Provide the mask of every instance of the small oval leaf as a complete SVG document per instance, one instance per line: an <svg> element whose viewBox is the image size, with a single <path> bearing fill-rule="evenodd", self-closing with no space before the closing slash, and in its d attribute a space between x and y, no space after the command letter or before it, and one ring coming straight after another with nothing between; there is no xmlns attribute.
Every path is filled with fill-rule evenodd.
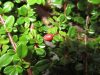
<svg viewBox="0 0 100 75"><path fill-rule="evenodd" d="M89 0L87 1L93 4L100 4L100 0Z"/></svg>
<svg viewBox="0 0 100 75"><path fill-rule="evenodd" d="M20 58L24 58L27 54L28 50L27 46L24 44L19 44L17 48L17 53Z"/></svg>
<svg viewBox="0 0 100 75"><path fill-rule="evenodd" d="M0 57L0 67L2 67L6 66L12 62L13 56L7 53L5 54Z"/></svg>
<svg viewBox="0 0 100 75"><path fill-rule="evenodd" d="M5 25L7 29L12 28L13 25L15 21L14 15L13 17L12 15L8 17L5 22Z"/></svg>

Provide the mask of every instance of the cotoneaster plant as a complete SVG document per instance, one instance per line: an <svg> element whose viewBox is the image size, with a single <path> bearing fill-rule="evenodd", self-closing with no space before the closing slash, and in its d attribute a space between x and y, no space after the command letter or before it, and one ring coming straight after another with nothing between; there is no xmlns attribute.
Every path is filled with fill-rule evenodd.
<svg viewBox="0 0 100 75"><path fill-rule="evenodd" d="M100 0L0 0L0 75L100 75L100 50L100 28L99 24L100 20L99 18L100 14Z"/></svg>

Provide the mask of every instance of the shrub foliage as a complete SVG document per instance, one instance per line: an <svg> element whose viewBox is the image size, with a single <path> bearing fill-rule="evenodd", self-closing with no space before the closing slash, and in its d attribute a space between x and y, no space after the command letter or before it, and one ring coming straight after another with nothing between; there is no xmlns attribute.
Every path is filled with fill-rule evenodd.
<svg viewBox="0 0 100 75"><path fill-rule="evenodd" d="M0 0L0 75L100 75L100 34L100 17L100 0Z"/></svg>

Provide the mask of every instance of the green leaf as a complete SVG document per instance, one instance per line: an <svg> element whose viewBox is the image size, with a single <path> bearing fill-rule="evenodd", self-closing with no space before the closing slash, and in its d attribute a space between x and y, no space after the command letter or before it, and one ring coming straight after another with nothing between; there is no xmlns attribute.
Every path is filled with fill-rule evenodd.
<svg viewBox="0 0 100 75"><path fill-rule="evenodd" d="M27 2L29 5L33 5L38 2L37 1L37 0L27 0Z"/></svg>
<svg viewBox="0 0 100 75"><path fill-rule="evenodd" d="M30 18L29 17L25 17L25 21L26 23L30 23Z"/></svg>
<svg viewBox="0 0 100 75"><path fill-rule="evenodd" d="M16 22L16 23L20 25L24 23L25 21L25 17L19 17Z"/></svg>
<svg viewBox="0 0 100 75"><path fill-rule="evenodd" d="M91 20L96 20L100 15L99 11L95 10L94 9L91 13L91 15L92 13Z"/></svg>
<svg viewBox="0 0 100 75"><path fill-rule="evenodd" d="M6 39L0 38L0 44L8 44L9 43L9 39Z"/></svg>
<svg viewBox="0 0 100 75"><path fill-rule="evenodd" d="M68 4L65 11L66 11L66 14L67 16L70 15L71 11L72 13L72 8L75 6L72 4Z"/></svg>
<svg viewBox="0 0 100 75"><path fill-rule="evenodd" d="M60 19L58 20L62 23L66 22L66 18L64 14L61 14L58 19Z"/></svg>
<svg viewBox="0 0 100 75"><path fill-rule="evenodd" d="M76 38L74 37L77 36L77 31L75 27L71 26L68 31L68 36L72 38Z"/></svg>
<svg viewBox="0 0 100 75"><path fill-rule="evenodd" d="M12 15L8 17L5 22L5 25L7 29L8 32L9 30L10 27L11 29L12 30L13 25L15 21L14 15L13 17Z"/></svg>
<svg viewBox="0 0 100 75"><path fill-rule="evenodd" d="M28 10L26 5L24 5L19 8L18 9L18 15L26 16L28 14Z"/></svg>
<svg viewBox="0 0 100 75"><path fill-rule="evenodd" d="M6 32L4 27L3 25L0 29L0 34L5 34Z"/></svg>
<svg viewBox="0 0 100 75"><path fill-rule="evenodd" d="M19 39L18 43L21 44L19 43L27 44L28 42L28 35L21 35L23 36L19 37Z"/></svg>
<svg viewBox="0 0 100 75"><path fill-rule="evenodd" d="M46 1L44 0L42 0L42 4L45 5Z"/></svg>
<svg viewBox="0 0 100 75"><path fill-rule="evenodd" d="M24 44L19 44L17 48L17 53L20 58L25 58L23 57L27 56L28 50L27 46Z"/></svg>
<svg viewBox="0 0 100 75"><path fill-rule="evenodd" d="M35 3L40 4L42 3L42 0L37 0L39 1Z"/></svg>
<svg viewBox="0 0 100 75"><path fill-rule="evenodd" d="M11 72L10 75L18 75L18 72L14 70L14 71Z"/></svg>
<svg viewBox="0 0 100 75"><path fill-rule="evenodd" d="M16 52L12 49L8 49L7 52L9 55L13 55L14 58L15 53Z"/></svg>
<svg viewBox="0 0 100 75"><path fill-rule="evenodd" d="M38 34L36 37L36 43L37 43L41 44L43 41L43 40L42 36Z"/></svg>
<svg viewBox="0 0 100 75"><path fill-rule="evenodd" d="M34 69L35 71L38 70L36 71L41 72L45 70L49 67L49 61L46 59L44 59L39 61L34 65Z"/></svg>
<svg viewBox="0 0 100 75"><path fill-rule="evenodd" d="M16 67L15 67L17 72L20 73L22 73L23 70L21 66L20 65L16 65Z"/></svg>
<svg viewBox="0 0 100 75"><path fill-rule="evenodd" d="M53 38L53 40L59 42L59 41L63 41L63 37L59 34L57 36L56 34Z"/></svg>
<svg viewBox="0 0 100 75"><path fill-rule="evenodd" d="M28 11L28 17L34 16L33 15L35 12L32 10L34 9L29 8Z"/></svg>
<svg viewBox="0 0 100 75"><path fill-rule="evenodd" d="M67 32L59 31L59 34L62 36L66 37L67 34L65 33Z"/></svg>
<svg viewBox="0 0 100 75"><path fill-rule="evenodd" d="M54 0L50 2L53 4L52 5L58 8L61 8L62 6L62 4L63 0Z"/></svg>
<svg viewBox="0 0 100 75"><path fill-rule="evenodd" d="M15 35L14 34L13 39L16 43L18 41L18 37L19 36Z"/></svg>
<svg viewBox="0 0 100 75"><path fill-rule="evenodd" d="M14 69L15 71L15 67L13 66L7 66L4 70L5 75L6 74L10 74Z"/></svg>
<svg viewBox="0 0 100 75"><path fill-rule="evenodd" d="M7 27L12 27L15 21L14 15L13 17L12 15L10 16L6 19L5 24Z"/></svg>
<svg viewBox="0 0 100 75"><path fill-rule="evenodd" d="M23 71L22 67L18 65L14 65L12 66L8 66L4 69L4 73L8 75L18 75L18 73L22 73Z"/></svg>
<svg viewBox="0 0 100 75"><path fill-rule="evenodd" d="M100 4L100 0L89 0L87 1L93 4Z"/></svg>
<svg viewBox="0 0 100 75"><path fill-rule="evenodd" d="M35 50L37 55L41 56L45 56L46 54L45 50L41 48L36 48Z"/></svg>
<svg viewBox="0 0 100 75"><path fill-rule="evenodd" d="M51 27L53 28L49 28L47 32L53 34L57 33L58 28L56 27Z"/></svg>
<svg viewBox="0 0 100 75"><path fill-rule="evenodd" d="M39 4L43 4L44 5L45 4L45 0L37 0L39 1L35 0L27 0L27 3L30 5L34 5L35 3Z"/></svg>
<svg viewBox="0 0 100 75"><path fill-rule="evenodd" d="M80 24L84 24L85 22L85 21L83 17L74 17L74 21Z"/></svg>
<svg viewBox="0 0 100 75"><path fill-rule="evenodd" d="M0 6L0 14L4 13L3 12L3 10Z"/></svg>
<svg viewBox="0 0 100 75"><path fill-rule="evenodd" d="M17 54L15 54L13 58L13 62L15 63L20 61L21 60Z"/></svg>
<svg viewBox="0 0 100 75"><path fill-rule="evenodd" d="M6 53L9 47L8 45L4 45L2 46L2 50L1 54L2 54Z"/></svg>
<svg viewBox="0 0 100 75"><path fill-rule="evenodd" d="M29 62L23 61L22 64L24 68L29 68L30 64Z"/></svg>
<svg viewBox="0 0 100 75"><path fill-rule="evenodd" d="M3 55L0 57L0 68L6 66L12 62L13 56L10 54L7 53Z"/></svg>
<svg viewBox="0 0 100 75"><path fill-rule="evenodd" d="M36 38L37 32L34 28L31 32L32 36Z"/></svg>
<svg viewBox="0 0 100 75"><path fill-rule="evenodd" d="M87 5L87 1L83 0L85 1L79 1L77 4L78 9L81 10L85 10Z"/></svg>
<svg viewBox="0 0 100 75"><path fill-rule="evenodd" d="M3 9L4 13L10 12L14 6L14 4L10 1L6 1L8 2L4 3L4 5Z"/></svg>
<svg viewBox="0 0 100 75"><path fill-rule="evenodd" d="M16 3L20 3L22 1L20 0L15 0Z"/></svg>

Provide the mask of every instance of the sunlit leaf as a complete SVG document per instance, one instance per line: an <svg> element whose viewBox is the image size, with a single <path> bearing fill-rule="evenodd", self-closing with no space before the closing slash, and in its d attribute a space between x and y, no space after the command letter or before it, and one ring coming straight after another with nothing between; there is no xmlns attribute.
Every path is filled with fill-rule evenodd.
<svg viewBox="0 0 100 75"><path fill-rule="evenodd" d="M6 53L0 57L0 68L6 66L12 62L13 56L7 53Z"/></svg>
<svg viewBox="0 0 100 75"><path fill-rule="evenodd" d="M100 0L89 0L87 1L93 4L100 4Z"/></svg>
<svg viewBox="0 0 100 75"><path fill-rule="evenodd" d="M28 49L26 45L24 44L19 44L17 48L17 53L20 58L25 58L23 57L27 56Z"/></svg>
<svg viewBox="0 0 100 75"><path fill-rule="evenodd" d="M14 4L10 1L8 1L4 3L4 5L3 9L4 13L10 12L14 6Z"/></svg>

